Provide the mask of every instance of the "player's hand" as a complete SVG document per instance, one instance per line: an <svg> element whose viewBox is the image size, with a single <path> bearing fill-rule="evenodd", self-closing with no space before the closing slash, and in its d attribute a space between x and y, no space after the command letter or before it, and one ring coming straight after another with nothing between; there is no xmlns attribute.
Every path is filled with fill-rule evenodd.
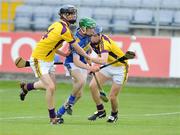
<svg viewBox="0 0 180 135"><path fill-rule="evenodd" d="M100 70L99 66L93 65L94 66L90 66L89 69L90 72L98 72Z"/></svg>
<svg viewBox="0 0 180 135"><path fill-rule="evenodd" d="M91 63L91 56L87 54L85 58L87 58L85 59Z"/></svg>
<svg viewBox="0 0 180 135"><path fill-rule="evenodd" d="M87 59L84 60L91 66L92 65L92 61Z"/></svg>

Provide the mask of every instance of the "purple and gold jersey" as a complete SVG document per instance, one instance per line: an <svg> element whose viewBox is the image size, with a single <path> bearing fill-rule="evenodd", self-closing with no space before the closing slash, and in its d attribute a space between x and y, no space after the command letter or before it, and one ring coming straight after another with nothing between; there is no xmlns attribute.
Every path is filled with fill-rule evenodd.
<svg viewBox="0 0 180 135"><path fill-rule="evenodd" d="M75 40L71 32L71 31L68 26L67 23L61 20L60 22L56 22L51 25L48 29L47 33L45 33L41 39L36 45L32 53L32 57L37 59L42 60L46 62L50 62L54 60L55 53L57 49L58 49L63 45L61 44L65 41L71 44L75 42Z"/></svg>
<svg viewBox="0 0 180 135"><path fill-rule="evenodd" d="M108 59L107 63L110 63L114 61L118 58L124 56L124 53L123 52L117 44L110 38L106 35L103 34L101 38L102 41L99 44L99 46L96 46L96 48L93 47L94 51L98 54L100 55L100 54L108 52ZM125 64L123 63L118 62L112 65L113 66L122 66ZM127 61L124 62L127 63Z"/></svg>

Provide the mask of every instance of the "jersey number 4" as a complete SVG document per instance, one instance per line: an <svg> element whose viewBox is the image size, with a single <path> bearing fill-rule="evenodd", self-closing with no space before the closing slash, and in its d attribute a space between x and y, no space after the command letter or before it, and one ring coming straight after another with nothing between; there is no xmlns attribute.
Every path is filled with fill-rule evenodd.
<svg viewBox="0 0 180 135"><path fill-rule="evenodd" d="M55 28L52 28L46 32L42 37L43 40L47 38L49 33Z"/></svg>

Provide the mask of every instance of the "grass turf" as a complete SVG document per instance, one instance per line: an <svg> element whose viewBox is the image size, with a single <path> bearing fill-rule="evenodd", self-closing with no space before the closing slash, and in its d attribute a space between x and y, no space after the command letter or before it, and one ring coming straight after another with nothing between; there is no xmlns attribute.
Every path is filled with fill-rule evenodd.
<svg viewBox="0 0 180 135"><path fill-rule="evenodd" d="M180 135L180 89L176 88L152 88L140 87L142 88L134 87L125 87L119 96L119 119L116 123L112 124L107 123L106 119L102 119L92 122L88 121L87 118L90 115L96 110L95 105L91 98L91 96L88 87L85 88L83 96L80 100L74 107L72 116L64 115L65 123L62 125L49 125L48 113L44 97L45 93L44 91L38 91L30 92L27 96L26 100L23 102L19 100L19 89L18 82L12 81L0 81L0 135L59 135ZM56 96L56 108L58 108L66 99L70 93L72 88L71 84L59 83L57 87ZM108 116L110 113L110 103L104 103ZM104 89L108 92L111 86L105 86Z"/></svg>

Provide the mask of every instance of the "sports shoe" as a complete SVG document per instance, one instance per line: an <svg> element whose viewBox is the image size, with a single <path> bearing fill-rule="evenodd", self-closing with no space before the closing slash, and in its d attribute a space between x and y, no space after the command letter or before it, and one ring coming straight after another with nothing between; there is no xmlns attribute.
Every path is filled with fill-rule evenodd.
<svg viewBox="0 0 180 135"><path fill-rule="evenodd" d="M25 100L25 97L28 92L29 91L24 88L25 84L23 81L21 84L20 82L21 92L20 90L20 94L19 97L20 95L20 100L23 101Z"/></svg>
<svg viewBox="0 0 180 135"><path fill-rule="evenodd" d="M59 124L63 124L64 123L64 119L63 118L59 118L57 122Z"/></svg>
<svg viewBox="0 0 180 135"><path fill-rule="evenodd" d="M118 120L118 116L117 115L115 116L109 116L107 122L110 123L114 123Z"/></svg>
<svg viewBox="0 0 180 135"><path fill-rule="evenodd" d="M72 109L72 105L70 104L69 103L66 109L67 114L72 115L73 110Z"/></svg>
<svg viewBox="0 0 180 135"><path fill-rule="evenodd" d="M64 119L63 118L55 117L57 118L52 118L50 119L50 123L51 125L58 124L63 124L64 123Z"/></svg>
<svg viewBox="0 0 180 135"><path fill-rule="evenodd" d="M67 114L72 115L73 109L72 111L72 107L73 105L68 103L67 101L64 105L65 109L67 113Z"/></svg>
<svg viewBox="0 0 180 135"><path fill-rule="evenodd" d="M107 102L109 101L108 97L107 97L105 92L104 91L100 91L100 99L101 97L102 101Z"/></svg>
<svg viewBox="0 0 180 135"><path fill-rule="evenodd" d="M98 111L100 112L97 111L91 116L88 117L88 120L94 121L98 118L102 118L106 117L106 111L105 110L103 111Z"/></svg>

